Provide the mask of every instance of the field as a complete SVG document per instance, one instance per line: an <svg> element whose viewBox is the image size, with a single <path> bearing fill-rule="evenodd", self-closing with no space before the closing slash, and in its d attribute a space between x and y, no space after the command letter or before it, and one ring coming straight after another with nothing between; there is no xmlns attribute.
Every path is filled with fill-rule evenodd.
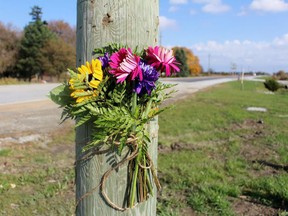
<svg viewBox="0 0 288 216"><path fill-rule="evenodd" d="M238 82L232 82L206 90L194 95L184 101L178 102L175 108L164 114L159 119L160 127L159 140L160 144L159 171L162 183L164 187L162 194L159 198L159 215L193 215L197 213L215 215L287 215L288 203L288 128L288 93L283 91L275 94L267 94L267 90L263 89L263 83L255 82L245 82L243 90ZM268 112L250 112L245 109L249 107L257 107L266 108Z"/></svg>
<svg viewBox="0 0 288 216"><path fill-rule="evenodd" d="M158 198L158 215L283 215L288 215L288 120L288 92L282 91L268 95L261 82L250 82L246 81L242 89L239 82L232 82L210 88L188 97L184 100L178 102L169 110L161 115L159 119L159 151L158 172L163 189ZM74 211L74 137L74 133L71 125L67 125L63 131L56 132L46 135L50 139L24 144L13 144L0 149L0 215L73 215ZM245 110L249 107L259 107L266 108L268 112L252 112Z"/></svg>

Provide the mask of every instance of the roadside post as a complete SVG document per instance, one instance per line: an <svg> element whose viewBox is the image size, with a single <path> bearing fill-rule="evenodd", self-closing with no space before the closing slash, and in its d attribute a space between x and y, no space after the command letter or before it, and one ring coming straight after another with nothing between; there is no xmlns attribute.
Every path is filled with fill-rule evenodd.
<svg viewBox="0 0 288 216"><path fill-rule="evenodd" d="M159 0L154 0L77 0L77 67L93 58L93 49L105 46L110 43L117 43L127 45L133 49L137 46L141 49L147 46L155 46L158 42L159 8ZM100 189L100 184L102 176L111 166L111 160L121 160L112 152L96 155L87 160L81 161L83 147L89 142L89 138L91 134L91 125L86 123L76 129L76 200L77 204L76 211L76 216L116 216L120 215L147 216L151 216L156 215L156 188L154 187L154 195L144 202L139 204L133 208L122 211L117 210L109 205L102 195ZM112 173L110 178L105 183L105 191L111 201L119 206L123 206L126 186L127 172L127 166L122 166ZM148 124L151 142L149 152L154 164L157 164L158 121L156 117Z"/></svg>

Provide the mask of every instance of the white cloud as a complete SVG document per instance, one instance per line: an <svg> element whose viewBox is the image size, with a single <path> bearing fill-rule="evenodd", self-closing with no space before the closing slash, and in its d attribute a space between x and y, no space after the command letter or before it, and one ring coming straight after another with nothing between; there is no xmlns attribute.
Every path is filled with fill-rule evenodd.
<svg viewBox="0 0 288 216"><path fill-rule="evenodd" d="M193 15L197 14L197 11L193 9L191 9L190 12L191 15Z"/></svg>
<svg viewBox="0 0 288 216"><path fill-rule="evenodd" d="M175 12L179 10L179 7L175 6L171 6L169 9L169 12Z"/></svg>
<svg viewBox="0 0 288 216"><path fill-rule="evenodd" d="M170 0L169 3L172 4L185 4L189 1L187 0Z"/></svg>
<svg viewBox="0 0 288 216"><path fill-rule="evenodd" d="M250 9L255 10L265 11L270 12L275 12L288 11L288 3L283 0L253 0L251 4L250 5Z"/></svg>
<svg viewBox="0 0 288 216"><path fill-rule="evenodd" d="M171 28L175 28L177 25L176 20L172 19L170 19L164 16L160 16L159 18L160 24L160 29L164 30L163 29Z"/></svg>
<svg viewBox="0 0 288 216"><path fill-rule="evenodd" d="M283 35L282 37L278 37L274 39L273 44L275 44L275 46L288 46L288 34ZM288 62L287 63L288 65Z"/></svg>
<svg viewBox="0 0 288 216"><path fill-rule="evenodd" d="M230 7L227 5L223 4L220 2L216 3L218 2L214 3L210 3L205 5L202 9L204 12L211 13L220 13L225 12L230 10Z"/></svg>
<svg viewBox="0 0 288 216"><path fill-rule="evenodd" d="M209 41L205 43L200 43L192 45L191 48L195 54L199 57L201 63L206 71L208 67L208 57L210 54L210 66L213 70L218 71L231 71L231 63L236 63L238 66L237 70L240 71L242 68L247 71L256 71L275 72L279 70L283 70L288 71L288 33L280 37L278 37L273 40L269 42L265 41L259 42L247 40L242 41L238 40L232 40L221 43L214 41Z"/></svg>
<svg viewBox="0 0 288 216"><path fill-rule="evenodd" d="M246 16L247 15L247 11L246 8L242 7L241 6L240 12L237 13L237 16Z"/></svg>
<svg viewBox="0 0 288 216"><path fill-rule="evenodd" d="M222 13L230 10L230 7L222 2L222 0L193 0L194 3L204 4L204 6L202 8L203 11L207 13Z"/></svg>
<svg viewBox="0 0 288 216"><path fill-rule="evenodd" d="M215 0L191 0L195 3L206 4L215 2ZM218 0L216 0L216 1L217 1Z"/></svg>

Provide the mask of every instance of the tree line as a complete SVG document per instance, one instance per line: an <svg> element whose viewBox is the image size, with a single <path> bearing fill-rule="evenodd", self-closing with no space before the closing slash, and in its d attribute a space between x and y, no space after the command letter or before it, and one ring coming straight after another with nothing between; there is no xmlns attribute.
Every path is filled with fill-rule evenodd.
<svg viewBox="0 0 288 216"><path fill-rule="evenodd" d="M203 70L203 69L201 65L200 66L200 61L198 57L196 55L195 56L191 50L185 47L174 47L173 50L175 57L180 64L180 73L177 74L177 76L184 77L193 76L197 76L204 71Z"/></svg>
<svg viewBox="0 0 288 216"><path fill-rule="evenodd" d="M42 20L42 9L35 5L30 13L32 18L31 22L26 26L22 32L17 31L10 25L5 25L0 22L0 77L14 77L29 81L33 78L43 79L44 75L52 77L60 77L63 72L67 72L67 68L74 68L76 64L76 51L75 47L76 41L76 29L63 21L55 21L47 22Z"/></svg>
<svg viewBox="0 0 288 216"><path fill-rule="evenodd" d="M76 29L63 21L53 21L47 22L42 20L42 10L39 6L34 6L29 14L30 14L32 19L22 32L16 30L10 25L5 25L0 22L0 78L5 77L13 77L27 81L30 81L34 78L42 80L44 76L55 77L59 80L60 76L66 73L68 68L75 68L76 64ZM202 68L197 57L193 53L190 49L183 47L174 47L173 49L176 59L181 63L180 67L181 71L177 76L183 76L198 75L202 72Z"/></svg>

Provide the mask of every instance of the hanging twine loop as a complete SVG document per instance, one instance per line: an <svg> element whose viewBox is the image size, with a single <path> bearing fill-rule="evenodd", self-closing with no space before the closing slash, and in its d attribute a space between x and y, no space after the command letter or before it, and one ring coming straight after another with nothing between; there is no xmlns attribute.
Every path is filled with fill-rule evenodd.
<svg viewBox="0 0 288 216"><path fill-rule="evenodd" d="M126 145L130 147L131 150L132 148L132 152L130 153L124 158L114 166L112 167L104 173L99 184L91 190L83 195L84 196L80 197L76 204L76 208L77 208L80 202L85 198L90 195L92 195L95 190L99 187L100 187L100 191L106 203L110 206L116 210L120 211L124 211L128 209L130 209L134 207L138 204L137 202L132 206L125 208L127 207L121 207L112 201L107 194L105 190L106 182L109 178L113 171L117 170L119 168L125 164L130 162L136 158L139 154L139 145L137 142L137 137L131 135L127 140ZM145 155L146 159L146 164L141 164L140 162L136 163L136 166L139 166L141 169L150 170L155 184L159 192L160 189L161 191L161 187L158 179L156 173L152 160L147 151ZM97 150L93 151L86 155L85 155L79 160L75 162L75 166L79 162L91 159L93 156L106 153L112 150L112 148L108 148L110 149L101 150ZM118 142L114 142L114 143L117 147L121 144Z"/></svg>

